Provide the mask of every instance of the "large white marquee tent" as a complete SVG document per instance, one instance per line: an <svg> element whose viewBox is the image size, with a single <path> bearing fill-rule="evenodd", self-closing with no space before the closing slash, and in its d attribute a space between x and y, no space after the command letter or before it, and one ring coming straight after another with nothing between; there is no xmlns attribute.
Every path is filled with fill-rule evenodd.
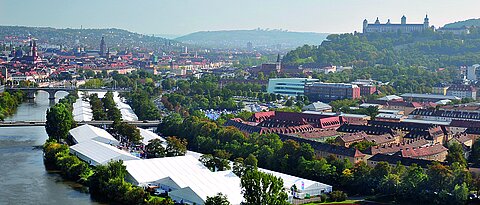
<svg viewBox="0 0 480 205"><path fill-rule="evenodd" d="M93 141L88 141L80 143L70 147L70 152L74 155L93 166L104 165L111 161L116 161L121 160L125 161L132 160L140 160L138 158L125 151L119 149L110 145L95 141L91 140Z"/></svg>
<svg viewBox="0 0 480 205"><path fill-rule="evenodd" d="M95 127L90 125L83 125L81 126L80 126L70 130L69 133L72 137L72 141L76 144L92 140L100 142L107 144L118 145L121 143L117 140L110 134L106 131L100 128Z"/></svg>
<svg viewBox="0 0 480 205"><path fill-rule="evenodd" d="M153 185L158 186L164 190L169 191L168 195L176 201L191 204L203 204L208 196L213 196L220 192L226 195L231 204L240 204L244 198L241 194L240 179L235 176L231 176L230 172L220 173L213 173L204 166L198 160L191 156L179 156L177 157L171 157L141 160L125 161L128 173L127 180L135 185L144 186Z"/></svg>

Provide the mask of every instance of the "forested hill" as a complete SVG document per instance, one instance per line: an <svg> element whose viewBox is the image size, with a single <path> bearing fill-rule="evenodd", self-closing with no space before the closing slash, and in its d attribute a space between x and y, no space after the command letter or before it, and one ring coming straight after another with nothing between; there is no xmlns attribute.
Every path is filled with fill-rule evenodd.
<svg viewBox="0 0 480 205"><path fill-rule="evenodd" d="M469 20L454 22L456 23L450 23L445 25L444 27L447 28L457 28L470 27L474 26L475 27L480 27L480 19L467 19Z"/></svg>
<svg viewBox="0 0 480 205"><path fill-rule="evenodd" d="M480 33L478 29L472 29L471 34L465 35L441 34L437 32L430 31L420 34L399 34L395 33L387 34L333 34L328 36L326 40L320 46L306 45L298 48L287 53L284 57L283 62L289 64L301 64L310 63L329 64L360 67L379 66L383 65L388 66L396 65L401 66L423 66L429 68L454 67L465 65L471 65L480 62Z"/></svg>
<svg viewBox="0 0 480 205"><path fill-rule="evenodd" d="M280 45L281 49L288 49L290 50L305 44L320 44L325 38L329 34L305 32L292 32L281 30L268 30L256 29L254 30L240 30L218 31L203 31L190 34L177 38L175 40L186 43L217 48L247 48L247 44L251 41L253 48L260 48L275 47Z"/></svg>
<svg viewBox="0 0 480 205"><path fill-rule="evenodd" d="M63 29L59 29L47 27L35 27L13 26L0 26L0 39L7 39L7 44L10 37L16 37L25 38L32 37L38 39L39 43L45 42L54 45L63 45L68 47L83 46L88 48L86 49L99 49L100 39L104 35L107 46L112 49L121 48L119 49L128 48L139 47L155 49L166 46L173 47L177 46L178 43L164 38L149 36L120 29L69 29L71 28Z"/></svg>

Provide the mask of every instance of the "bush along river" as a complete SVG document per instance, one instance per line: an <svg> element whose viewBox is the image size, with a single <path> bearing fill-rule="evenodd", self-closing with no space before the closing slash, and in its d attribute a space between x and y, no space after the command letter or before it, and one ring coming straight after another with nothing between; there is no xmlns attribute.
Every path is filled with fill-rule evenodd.
<svg viewBox="0 0 480 205"><path fill-rule="evenodd" d="M2 127L0 130L0 182L1 187L0 192L0 204L45 204L52 205L56 204L63 205L74 204L78 205L89 204L100 204L90 198L88 191L80 184L62 179L60 175L54 171L47 170L43 161L43 153L41 147L48 137L44 127ZM46 111L52 104L48 98L48 93L39 91L36 96L34 102L24 102L18 108L15 114L10 117L6 117L4 121L34 121L45 120L45 115ZM58 92L56 101L68 94L65 92Z"/></svg>

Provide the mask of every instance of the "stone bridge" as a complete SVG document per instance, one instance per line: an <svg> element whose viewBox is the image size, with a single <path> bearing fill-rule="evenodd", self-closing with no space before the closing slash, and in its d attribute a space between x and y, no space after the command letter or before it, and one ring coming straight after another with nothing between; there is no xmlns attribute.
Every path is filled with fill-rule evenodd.
<svg viewBox="0 0 480 205"><path fill-rule="evenodd" d="M18 90L23 91L26 93L28 99L34 99L37 91L44 91L48 93L49 93L49 97L50 101L55 99L55 94L59 91L64 91L68 92L76 90L80 91L95 92L104 92L108 91L117 92L129 92L132 90L130 89L114 89L110 88L94 89L84 89L80 88L78 89L75 87L6 87L5 90L9 90L16 91Z"/></svg>
<svg viewBox="0 0 480 205"><path fill-rule="evenodd" d="M17 91L21 91L25 92L28 99L34 99L37 91L44 91L48 93L49 93L49 98L50 100L54 100L55 98L55 94L59 91L65 91L67 92L72 91L76 89L75 87L9 87L5 89L8 90Z"/></svg>

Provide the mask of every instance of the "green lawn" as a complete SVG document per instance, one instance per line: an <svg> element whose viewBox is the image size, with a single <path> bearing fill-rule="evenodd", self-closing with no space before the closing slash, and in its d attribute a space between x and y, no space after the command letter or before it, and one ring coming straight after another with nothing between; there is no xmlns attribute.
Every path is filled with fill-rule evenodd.
<svg viewBox="0 0 480 205"><path fill-rule="evenodd" d="M150 195L149 201L151 201L157 198L161 201L162 201L166 198L158 196L157 196L152 195L151 197Z"/></svg>
<svg viewBox="0 0 480 205"><path fill-rule="evenodd" d="M308 203L303 205L313 205L328 204L356 204L357 202L357 205L359 201L357 200L345 200L347 201L337 202L333 202L317 203Z"/></svg>

